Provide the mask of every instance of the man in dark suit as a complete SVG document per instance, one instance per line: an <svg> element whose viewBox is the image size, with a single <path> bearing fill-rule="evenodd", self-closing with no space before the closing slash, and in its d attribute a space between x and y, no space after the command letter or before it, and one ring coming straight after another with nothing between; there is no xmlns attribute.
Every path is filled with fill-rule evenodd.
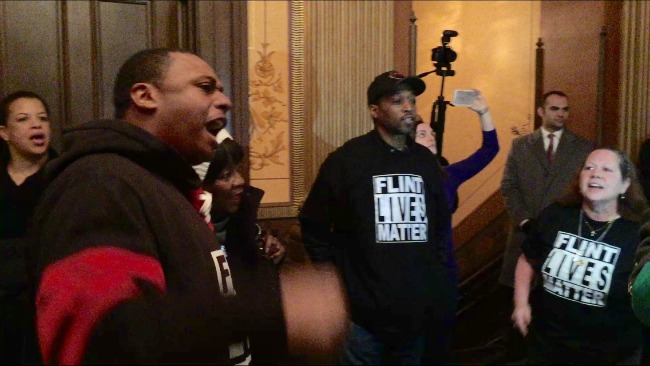
<svg viewBox="0 0 650 366"><path fill-rule="evenodd" d="M569 101L567 95L560 91L549 91L543 95L542 104L536 111L542 119L542 126L533 132L513 140L504 171L501 188L511 223L511 227L505 252L499 282L505 286L504 291L511 300L514 283L514 274L517 260L521 252L521 245L525 238L527 229L531 222L544 208L563 195L581 168L587 156L595 147L593 143L584 139L565 128L569 114Z"/></svg>

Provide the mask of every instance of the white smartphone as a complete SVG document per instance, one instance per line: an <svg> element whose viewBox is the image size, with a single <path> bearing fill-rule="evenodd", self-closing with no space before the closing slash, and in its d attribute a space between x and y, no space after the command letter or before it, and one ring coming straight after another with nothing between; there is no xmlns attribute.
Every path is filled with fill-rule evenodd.
<svg viewBox="0 0 650 366"><path fill-rule="evenodd" d="M456 106L471 106L475 99L478 94L476 90L464 90L458 89L454 91L454 95L453 99L452 104Z"/></svg>

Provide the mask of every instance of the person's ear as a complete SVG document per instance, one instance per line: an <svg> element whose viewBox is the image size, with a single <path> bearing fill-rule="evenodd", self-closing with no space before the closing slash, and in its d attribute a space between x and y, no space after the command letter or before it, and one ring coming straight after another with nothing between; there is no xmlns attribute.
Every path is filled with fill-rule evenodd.
<svg viewBox="0 0 650 366"><path fill-rule="evenodd" d="M623 187L622 192L619 193L623 195L627 192L627 191L631 183L631 181L630 179L626 179L623 183Z"/></svg>
<svg viewBox="0 0 650 366"><path fill-rule="evenodd" d="M156 109L158 105L157 100L157 88L151 84L147 83L136 83L131 87L130 92L131 99L133 104L139 109L152 110Z"/></svg>
<svg viewBox="0 0 650 366"><path fill-rule="evenodd" d="M538 107L537 110L537 114L541 117L543 118L545 113L544 112L544 108L542 107Z"/></svg>
<svg viewBox="0 0 650 366"><path fill-rule="evenodd" d="M370 116L374 119L378 117L378 106L373 104L372 103L369 107Z"/></svg>
<svg viewBox="0 0 650 366"><path fill-rule="evenodd" d="M2 125L0 125L0 137L7 142L9 141L9 138L6 126Z"/></svg>

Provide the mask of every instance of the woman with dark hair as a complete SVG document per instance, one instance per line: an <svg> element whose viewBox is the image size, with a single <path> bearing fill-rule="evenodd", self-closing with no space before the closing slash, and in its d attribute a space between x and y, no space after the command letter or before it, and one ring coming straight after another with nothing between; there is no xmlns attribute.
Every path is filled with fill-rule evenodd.
<svg viewBox="0 0 650 366"><path fill-rule="evenodd" d="M627 156L615 149L602 148L593 151L587 158L582 169L565 197L546 208L534 222L522 247L523 254L518 261L515 276L514 309L512 319L515 327L527 338L527 362L531 364L639 364L642 346L642 327L634 315L627 286L639 240L640 218L647 205L633 165ZM540 284L531 291L531 284L536 279Z"/></svg>
<svg viewBox="0 0 650 366"><path fill-rule="evenodd" d="M220 143L210 164L203 181L203 188L212 194L212 205L210 213L215 232L222 242L226 241L227 227L235 226L230 222L232 218L247 219L245 227L251 232L241 233L247 236L251 233L255 234L256 240L261 241L261 249L265 256L278 265L287 252L276 236L263 232L256 222L257 213L264 191L246 184L240 172L241 166L244 156L244 149L232 139L226 139Z"/></svg>
<svg viewBox="0 0 650 366"><path fill-rule="evenodd" d="M9 364L22 363L26 338L33 327L33 311L27 296L27 273L25 258L30 248L24 237L34 208L44 188L42 169L46 162L56 155L50 148L50 130L49 109L44 99L30 91L19 91L8 95L0 101L0 177L0 364Z"/></svg>
<svg viewBox="0 0 650 366"><path fill-rule="evenodd" d="M244 303L257 301L266 292L275 293L280 283L276 266L284 258L285 249L275 236L263 234L256 222L258 210L264 191L247 185L240 173L241 165L245 154L243 148L231 139L227 138L219 143L203 180L203 189L211 194L211 207L209 220L214 227L214 231L221 244L221 249L227 260L233 278L240 280L231 284L235 293L223 295L235 295ZM243 335L241 341L231 344L231 362L235 364L256 359L265 352L271 352L275 350L256 347L259 338L264 337L264 329L260 329L260 335Z"/></svg>

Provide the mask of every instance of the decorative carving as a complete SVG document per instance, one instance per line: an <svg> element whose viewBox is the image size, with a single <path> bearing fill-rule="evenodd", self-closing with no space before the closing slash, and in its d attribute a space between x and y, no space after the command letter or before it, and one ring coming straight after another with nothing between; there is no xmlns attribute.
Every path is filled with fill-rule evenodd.
<svg viewBox="0 0 650 366"><path fill-rule="evenodd" d="M281 73L277 72L272 61L273 51L268 52L269 43L262 41L262 51L257 51L259 58L254 67L255 76L250 80L250 90L249 97L251 108L251 116L252 122L250 126L251 145L250 150L250 170L258 170L271 165L284 165L280 158L279 153L288 149L283 138L289 125L288 118L285 113L287 104L282 100L287 100L286 89L282 84L283 77Z"/></svg>
<svg viewBox="0 0 650 366"><path fill-rule="evenodd" d="M524 135L529 133L533 131L530 120L531 118L529 114L528 119L528 121L524 123L517 125L512 125L510 128L512 134L518 136Z"/></svg>

